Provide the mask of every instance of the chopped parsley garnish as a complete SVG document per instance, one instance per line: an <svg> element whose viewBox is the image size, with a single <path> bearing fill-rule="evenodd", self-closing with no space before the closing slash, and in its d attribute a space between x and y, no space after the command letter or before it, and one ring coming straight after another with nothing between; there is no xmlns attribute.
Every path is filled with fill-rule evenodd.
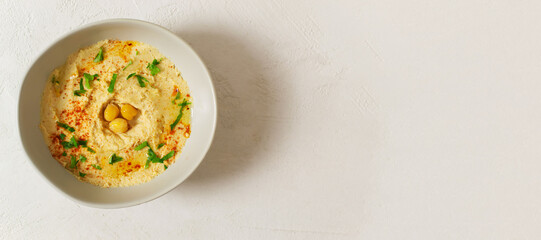
<svg viewBox="0 0 541 240"><path fill-rule="evenodd" d="M113 93L115 84L116 82L117 75L115 72L112 77L112 79L109 86L107 90L109 93Z"/></svg>
<svg viewBox="0 0 541 240"><path fill-rule="evenodd" d="M79 90L75 90L74 93L75 96L82 96L85 92L86 94L86 91L83 86L83 80L81 77L80 82L79 84L80 88Z"/></svg>
<svg viewBox="0 0 541 240"><path fill-rule="evenodd" d="M149 81L145 78L139 75L136 75L138 82L140 86L140 87L144 87L146 86L144 82L144 81L148 82Z"/></svg>
<svg viewBox="0 0 541 240"><path fill-rule="evenodd" d="M53 84L54 83L55 84L59 84L60 83L57 79L56 81L56 77L57 76L53 75L51 80Z"/></svg>
<svg viewBox="0 0 541 240"><path fill-rule="evenodd" d="M104 57L103 56L103 47L101 47L98 53L94 59L93 61L96 63L103 61Z"/></svg>
<svg viewBox="0 0 541 240"><path fill-rule="evenodd" d="M85 156L81 155L79 157L79 161L81 162L85 162L87 159Z"/></svg>
<svg viewBox="0 0 541 240"><path fill-rule="evenodd" d="M176 104L176 100L180 99L180 92L177 92L177 93L173 101L171 102L174 104Z"/></svg>
<svg viewBox="0 0 541 240"><path fill-rule="evenodd" d="M157 155L148 144L146 141L144 142L138 146L137 146L135 150L140 150L147 146L149 147L147 153L147 159L145 165L145 169L149 167L150 165L150 163L162 163L166 160L174 156L174 151L172 151L167 154L161 158L160 159Z"/></svg>
<svg viewBox="0 0 541 240"><path fill-rule="evenodd" d="M86 174L81 172L79 172L79 176L84 177L86 176Z"/></svg>
<svg viewBox="0 0 541 240"><path fill-rule="evenodd" d="M91 84L94 79L98 77L98 74L90 75L92 74L85 73L83 74L84 78L84 86L86 89L90 89L91 88ZM98 80L100 79L95 79ZM83 90L85 89L80 89Z"/></svg>
<svg viewBox="0 0 541 240"><path fill-rule="evenodd" d="M160 71L160 69L156 66L161 62L156 59L155 59L151 62L153 63L148 63L147 68L148 69L150 70L152 76L153 76L159 73Z"/></svg>
<svg viewBox="0 0 541 240"><path fill-rule="evenodd" d="M164 170L167 170L168 166L164 164Z"/></svg>
<svg viewBox="0 0 541 240"><path fill-rule="evenodd" d="M94 150L91 148L87 146L86 147L86 148L89 152L94 153L96 153L95 150Z"/></svg>
<svg viewBox="0 0 541 240"><path fill-rule="evenodd" d="M59 143L63 146L64 149L70 149L76 147L69 142L63 141Z"/></svg>
<svg viewBox="0 0 541 240"><path fill-rule="evenodd" d="M145 141L139 145L135 147L135 150L139 151L139 150L143 149L143 148L148 146L148 142L146 141Z"/></svg>
<svg viewBox="0 0 541 240"><path fill-rule="evenodd" d="M160 159L160 162L162 162L169 159L169 158L173 157L175 153L173 149L172 151L171 151Z"/></svg>
<svg viewBox="0 0 541 240"><path fill-rule="evenodd" d="M73 135L70 139L70 141L61 141L60 144L66 149L74 148L80 146L87 148L90 152L95 153L95 151L88 147L87 144L88 141L86 140L77 140Z"/></svg>
<svg viewBox="0 0 541 240"><path fill-rule="evenodd" d="M145 86L145 81L148 82L148 80L142 76L140 75L136 75L136 73L132 73L128 75L127 79L132 78L130 77L135 76L137 79L140 86L141 87L145 87L146 85Z"/></svg>
<svg viewBox="0 0 541 240"><path fill-rule="evenodd" d="M76 168L78 161L78 159L77 161L74 155L71 155L70 169L71 168Z"/></svg>
<svg viewBox="0 0 541 240"><path fill-rule="evenodd" d="M96 169L98 170L102 170L102 169L99 165L93 164L91 166Z"/></svg>
<svg viewBox="0 0 541 240"><path fill-rule="evenodd" d="M165 145L165 143L161 143L156 147L159 149Z"/></svg>
<svg viewBox="0 0 541 240"><path fill-rule="evenodd" d="M74 136L72 136L69 143L73 146L76 147L78 146L78 143Z"/></svg>
<svg viewBox="0 0 541 240"><path fill-rule="evenodd" d="M191 103L187 102L187 101L185 98L183 101L179 106L181 106L179 113L177 117L174 122L170 125L172 131L174 128L179 122L182 117L184 108Z"/></svg>
<svg viewBox="0 0 541 240"><path fill-rule="evenodd" d="M76 130L72 127L71 127L67 124L57 121L57 126L58 126L67 130L71 132L73 132Z"/></svg>
<svg viewBox="0 0 541 240"><path fill-rule="evenodd" d="M113 164L115 163L123 160L123 158L118 156L117 155L113 153L109 158L109 164Z"/></svg>
<svg viewBox="0 0 541 240"><path fill-rule="evenodd" d="M139 55L139 51L137 49L136 51L136 55Z"/></svg>
<svg viewBox="0 0 541 240"><path fill-rule="evenodd" d="M87 142L89 141L85 140L77 140L77 144L84 147L87 147Z"/></svg>
<svg viewBox="0 0 541 240"><path fill-rule="evenodd" d="M65 139L66 135L63 133L62 132L59 136L60 139L63 140Z"/></svg>
<svg viewBox="0 0 541 240"><path fill-rule="evenodd" d="M134 61L130 60L127 65L123 68L123 71L129 66L133 64L133 62Z"/></svg>
<svg viewBox="0 0 541 240"><path fill-rule="evenodd" d="M67 153L64 151L62 154L62 156L67 156Z"/></svg>

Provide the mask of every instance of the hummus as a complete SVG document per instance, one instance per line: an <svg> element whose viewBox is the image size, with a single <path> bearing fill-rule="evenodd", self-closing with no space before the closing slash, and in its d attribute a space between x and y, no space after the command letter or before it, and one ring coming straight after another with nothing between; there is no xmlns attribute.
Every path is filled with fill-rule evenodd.
<svg viewBox="0 0 541 240"><path fill-rule="evenodd" d="M53 157L79 180L103 187L114 187L135 185L146 182L163 172L174 162L190 135L191 99L189 88L175 65L152 46L135 41L103 40L91 46L83 48L69 56L65 64L54 70L48 78L42 97L40 128ZM110 113L106 121L104 112ZM111 121L111 116L116 119Z"/></svg>

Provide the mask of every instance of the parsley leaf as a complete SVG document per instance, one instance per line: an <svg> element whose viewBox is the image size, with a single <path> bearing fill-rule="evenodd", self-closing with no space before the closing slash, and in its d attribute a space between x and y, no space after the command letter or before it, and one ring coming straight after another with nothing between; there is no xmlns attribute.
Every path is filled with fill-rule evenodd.
<svg viewBox="0 0 541 240"><path fill-rule="evenodd" d="M148 80L140 75L136 75L136 73L131 73L131 75L130 73L126 79L128 79L134 76L136 77L140 86L140 87L144 87L146 86L144 82L148 82Z"/></svg>
<svg viewBox="0 0 541 240"><path fill-rule="evenodd" d="M136 51L136 55L139 55L139 51L137 49Z"/></svg>
<svg viewBox="0 0 541 240"><path fill-rule="evenodd" d="M118 156L117 155L113 153L109 158L109 164L113 164L115 163L123 160L123 158Z"/></svg>
<svg viewBox="0 0 541 240"><path fill-rule="evenodd" d="M67 153L64 151L62 154L62 156L67 156Z"/></svg>
<svg viewBox="0 0 541 240"><path fill-rule="evenodd" d="M180 92L177 92L177 93L173 101L171 102L174 104L176 104L176 100L180 99Z"/></svg>
<svg viewBox="0 0 541 240"><path fill-rule="evenodd" d="M61 140L64 140L66 136L64 133L61 133L59 136Z"/></svg>
<svg viewBox="0 0 541 240"><path fill-rule="evenodd" d="M79 172L79 176L84 177L86 176L86 174L81 172Z"/></svg>
<svg viewBox="0 0 541 240"><path fill-rule="evenodd" d="M71 132L73 132L76 130L72 127L71 127L68 125L64 123L57 121L56 123L58 124L56 125L67 130Z"/></svg>
<svg viewBox="0 0 541 240"><path fill-rule="evenodd" d="M92 74L85 73L83 74L84 78L84 86L86 89L90 89L91 88L91 84L94 79L98 77L98 74L90 75ZM80 90L84 90L82 87Z"/></svg>
<svg viewBox="0 0 541 240"><path fill-rule="evenodd" d="M173 123L170 126L172 131L174 128L179 122L182 117L184 108L188 105L192 103L187 102L187 101L185 98L181 104L178 104L182 107L180 109L179 114Z"/></svg>
<svg viewBox="0 0 541 240"><path fill-rule="evenodd" d="M86 148L89 152L94 153L96 153L95 150L94 150L91 148L87 146L86 147Z"/></svg>
<svg viewBox="0 0 541 240"><path fill-rule="evenodd" d="M154 163L161 162L160 160L161 160L151 148L150 147L147 153L148 159L146 160Z"/></svg>
<svg viewBox="0 0 541 240"><path fill-rule="evenodd" d="M159 149L165 145L165 143L161 143L156 147Z"/></svg>
<svg viewBox="0 0 541 240"><path fill-rule="evenodd" d="M55 84L59 84L60 83L57 79L56 81L56 77L57 76L53 75L51 80L53 84L54 83Z"/></svg>
<svg viewBox="0 0 541 240"><path fill-rule="evenodd" d="M109 86L107 90L109 93L113 93L115 84L116 82L117 75L115 72L112 77L112 79Z"/></svg>
<svg viewBox="0 0 541 240"><path fill-rule="evenodd" d="M81 162L85 162L87 159L85 156L81 155L79 157L79 161Z"/></svg>
<svg viewBox="0 0 541 240"><path fill-rule="evenodd" d="M162 162L169 159L169 158L173 157L175 153L173 149L172 151L171 151L160 159L161 163Z"/></svg>
<svg viewBox="0 0 541 240"><path fill-rule="evenodd" d="M133 64L133 62L134 61L130 60L127 65L123 68L123 71L129 66Z"/></svg>
<svg viewBox="0 0 541 240"><path fill-rule="evenodd" d="M78 159L77 161L74 155L71 155L70 169L71 168L76 168L78 161Z"/></svg>
<svg viewBox="0 0 541 240"><path fill-rule="evenodd" d="M99 165L93 164L91 166L96 169L98 170L102 170L102 169Z"/></svg>
<svg viewBox="0 0 541 240"><path fill-rule="evenodd" d="M63 146L64 149L70 149L76 147L69 142L63 141L59 143Z"/></svg>
<svg viewBox="0 0 541 240"><path fill-rule="evenodd" d="M69 143L73 146L76 147L78 146L78 143L74 136L72 136Z"/></svg>
<svg viewBox="0 0 541 240"><path fill-rule="evenodd" d="M83 86L83 80L81 77L80 82L79 84L80 88L79 90L75 90L74 93L75 96L82 96L82 94L86 93L86 91Z"/></svg>
<svg viewBox="0 0 541 240"><path fill-rule="evenodd" d="M147 68L148 69L150 70L152 76L153 76L160 72L160 69L156 66L161 62L156 59L155 59L151 62L153 63L148 63Z"/></svg>
<svg viewBox="0 0 541 240"><path fill-rule="evenodd" d="M88 140L77 140L77 144L84 147L87 147L87 144Z"/></svg>
<svg viewBox="0 0 541 240"><path fill-rule="evenodd" d="M140 86L140 87L144 87L146 86L144 82L144 81L148 82L149 81L145 78L139 75L135 75L137 78L138 82Z"/></svg>
<svg viewBox="0 0 541 240"><path fill-rule="evenodd" d="M164 170L167 170L168 166L164 164Z"/></svg>
<svg viewBox="0 0 541 240"><path fill-rule="evenodd" d="M103 47L101 47L98 53L94 59L93 61L96 63L103 61L104 57L103 56Z"/></svg>
<svg viewBox="0 0 541 240"><path fill-rule="evenodd" d="M139 145L135 147L135 150L138 151L142 149L143 149L143 148L148 146L148 142L146 141L145 141Z"/></svg>

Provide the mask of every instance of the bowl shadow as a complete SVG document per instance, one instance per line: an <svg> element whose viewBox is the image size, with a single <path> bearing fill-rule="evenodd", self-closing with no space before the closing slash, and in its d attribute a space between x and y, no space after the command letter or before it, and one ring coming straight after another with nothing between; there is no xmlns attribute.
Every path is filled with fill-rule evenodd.
<svg viewBox="0 0 541 240"><path fill-rule="evenodd" d="M263 62L269 62L269 57L254 53L258 49L250 49L249 45L244 45L241 37L224 34L223 32L202 32L183 30L174 32L183 38L199 55L207 66L212 77L217 97L218 113L218 120L214 140L204 160L191 176L182 184L175 191L185 187L195 186L199 187L203 184L218 184L227 179L238 177L257 162L258 155L264 149L270 148L268 140L277 131L270 131L275 123L263 120L262 116L272 116L277 113L279 107L274 104L276 96L271 90L270 79L263 74Z"/></svg>

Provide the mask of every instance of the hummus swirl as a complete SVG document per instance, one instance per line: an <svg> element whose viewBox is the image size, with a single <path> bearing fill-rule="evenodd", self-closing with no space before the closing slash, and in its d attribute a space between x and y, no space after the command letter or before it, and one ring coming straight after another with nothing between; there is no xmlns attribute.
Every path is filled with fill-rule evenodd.
<svg viewBox="0 0 541 240"><path fill-rule="evenodd" d="M53 71L49 77L42 96L40 128L52 155L59 163L80 180L104 187L130 186L146 182L163 172L174 162L190 135L191 98L189 89L175 65L152 46L135 41L103 40L91 46L81 49L68 57L66 63ZM109 122L103 117L104 109L110 104L121 106L127 103L137 110L137 116L127 120L128 130L122 133L113 132L109 127Z"/></svg>

